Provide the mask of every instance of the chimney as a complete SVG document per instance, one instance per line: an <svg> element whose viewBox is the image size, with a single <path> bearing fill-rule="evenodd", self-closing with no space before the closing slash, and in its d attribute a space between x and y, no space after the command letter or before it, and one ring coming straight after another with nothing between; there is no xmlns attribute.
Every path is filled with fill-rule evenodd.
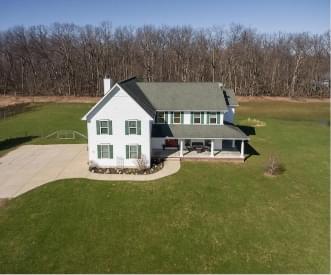
<svg viewBox="0 0 331 275"><path fill-rule="evenodd" d="M104 84L104 95L109 92L109 91L113 85L113 82L111 78L104 78L103 82Z"/></svg>

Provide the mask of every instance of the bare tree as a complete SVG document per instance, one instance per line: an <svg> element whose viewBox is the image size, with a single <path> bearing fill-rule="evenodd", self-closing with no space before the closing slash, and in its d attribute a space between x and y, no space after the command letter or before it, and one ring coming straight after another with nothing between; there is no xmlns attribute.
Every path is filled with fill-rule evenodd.
<svg viewBox="0 0 331 275"><path fill-rule="evenodd" d="M102 95L102 78L107 74L116 81L135 75L142 81L219 81L234 89L237 95L300 96L329 96L330 68L330 31L320 34L298 33L283 33L265 34L238 24L233 24L226 28L216 26L203 29L194 29L189 26L179 26L173 27L165 26L157 27L149 25L136 28L132 26L123 26L115 28L108 22L104 22L98 26L79 26L72 24L62 24L56 23L50 26L34 26L27 28L19 26L0 32L0 93L6 95L10 94L33 95L79 95L98 96Z"/></svg>

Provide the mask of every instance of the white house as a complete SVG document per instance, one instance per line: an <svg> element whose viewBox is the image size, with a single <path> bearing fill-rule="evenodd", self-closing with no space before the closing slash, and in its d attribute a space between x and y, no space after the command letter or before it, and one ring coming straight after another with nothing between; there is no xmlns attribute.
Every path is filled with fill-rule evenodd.
<svg viewBox="0 0 331 275"><path fill-rule="evenodd" d="M135 77L110 85L110 79L104 79L105 94L96 104L82 119L87 121L88 139L88 152L90 164L100 167L137 167L137 158L144 156L149 166L153 156L158 157L162 156L183 158L187 157L210 158L231 158L244 159L244 142L249 139L240 129L232 124L236 108L238 104L232 90L224 88L220 83L196 83L152 82L148 83L136 82ZM240 149L236 149L237 144Z"/></svg>

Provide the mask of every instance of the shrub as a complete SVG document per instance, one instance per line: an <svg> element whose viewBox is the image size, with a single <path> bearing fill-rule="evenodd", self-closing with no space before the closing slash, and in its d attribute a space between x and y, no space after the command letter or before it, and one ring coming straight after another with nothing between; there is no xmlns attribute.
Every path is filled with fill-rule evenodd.
<svg viewBox="0 0 331 275"><path fill-rule="evenodd" d="M136 164L139 171L146 171L148 168L148 163L147 159L145 155L142 155L140 159L139 157L136 161Z"/></svg>
<svg viewBox="0 0 331 275"><path fill-rule="evenodd" d="M284 166L275 155L271 154L268 159L265 166L264 170L265 174L270 176L274 176L282 174L285 170L285 168Z"/></svg>

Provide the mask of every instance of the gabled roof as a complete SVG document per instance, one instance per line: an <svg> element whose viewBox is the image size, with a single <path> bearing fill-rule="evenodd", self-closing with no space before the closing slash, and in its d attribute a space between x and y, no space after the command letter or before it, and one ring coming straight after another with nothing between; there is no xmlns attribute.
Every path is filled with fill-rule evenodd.
<svg viewBox="0 0 331 275"><path fill-rule="evenodd" d="M152 117L154 117L155 110L153 106L149 100L144 93L137 84L135 78L136 77L134 77L118 82L118 83L135 101Z"/></svg>
<svg viewBox="0 0 331 275"><path fill-rule="evenodd" d="M225 88L223 88L223 92L226 103L229 106L239 106L238 102L235 96L233 89Z"/></svg>
<svg viewBox="0 0 331 275"><path fill-rule="evenodd" d="M191 139L194 138L217 139L228 139L249 140L249 137L237 127L232 125L197 125L175 124L152 124L152 137L162 137Z"/></svg>
<svg viewBox="0 0 331 275"><path fill-rule="evenodd" d="M87 120L93 115L97 112L98 109L103 107L108 101L111 97L112 94L117 91L121 88L128 93L128 95L132 97L146 112L148 114L154 119L154 115L155 111L152 105L138 87L138 89L137 90L136 85L135 78L131 78L126 80L116 83L88 112L83 116L82 120Z"/></svg>
<svg viewBox="0 0 331 275"><path fill-rule="evenodd" d="M137 84L152 104L156 110L197 110L214 111L227 110L227 106L221 89L218 83L206 82L138 82Z"/></svg>
<svg viewBox="0 0 331 275"><path fill-rule="evenodd" d="M110 90L82 119L86 120L108 101L114 89L122 88L125 91L153 118L156 111L224 111L228 111L227 106L239 106L232 89L220 87L218 83L208 82L140 82L136 83L136 78L134 77L116 83Z"/></svg>

